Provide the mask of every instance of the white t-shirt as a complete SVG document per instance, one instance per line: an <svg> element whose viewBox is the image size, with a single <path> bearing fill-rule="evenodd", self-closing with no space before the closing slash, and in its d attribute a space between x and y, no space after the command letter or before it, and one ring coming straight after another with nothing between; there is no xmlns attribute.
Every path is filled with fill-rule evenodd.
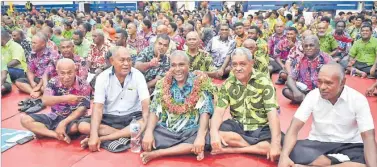
<svg viewBox="0 0 377 167"><path fill-rule="evenodd" d="M374 125L368 102L365 96L357 91L345 85L343 91L337 102L333 106L328 100L322 99L318 88L314 89L307 95L295 114L294 117L304 122L305 123L312 113L313 119L312 127L308 139L324 142L351 143L363 143L360 133L373 129L374 129Z"/></svg>

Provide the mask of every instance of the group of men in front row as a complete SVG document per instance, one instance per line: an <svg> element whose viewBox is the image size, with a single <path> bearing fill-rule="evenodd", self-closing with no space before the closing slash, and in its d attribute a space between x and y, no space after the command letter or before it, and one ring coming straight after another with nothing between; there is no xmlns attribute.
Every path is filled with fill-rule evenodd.
<svg viewBox="0 0 377 167"><path fill-rule="evenodd" d="M111 66L98 75L95 85L94 99L91 116L86 116L90 103L91 88L88 83L77 75L77 63L71 58L61 58L56 63L56 76L49 80L44 89L42 100L45 105L50 106L52 111L47 114L34 114L26 115L20 120L23 126L33 132L39 137L46 136L70 143L71 139L81 133L88 136L80 142L82 147L88 147L90 151L98 151L101 147L114 153L124 148L130 135L129 124L135 116L142 127L138 136L142 143L141 159L144 164L158 157L189 154L195 154L198 160L204 159L204 151L211 151L211 154L246 153L264 155L272 161L278 161L281 167L298 165L317 166L377 166L377 152L373 120L367 100L362 94L345 85L346 80L343 68L338 64L327 61L315 62L326 58L320 53L318 37L309 34L303 41L304 58L307 64L315 63L318 68L318 88L309 92L296 112L285 136L281 131L278 113L279 108L276 98L275 89L269 75L256 71L254 65L255 41L247 40L251 45L249 50L244 47L236 48L231 55L231 72L226 80L218 90L212 84L206 73L190 70L190 57L183 51L174 51L170 56L170 67L165 76L158 79L151 96L143 73L134 68L130 51L124 47L117 47L109 59ZM297 140L298 133L312 113L314 125L307 140ZM231 118L223 122L223 115L230 107ZM32 81L32 85L39 86L39 84ZM39 78L43 75L37 73Z"/></svg>

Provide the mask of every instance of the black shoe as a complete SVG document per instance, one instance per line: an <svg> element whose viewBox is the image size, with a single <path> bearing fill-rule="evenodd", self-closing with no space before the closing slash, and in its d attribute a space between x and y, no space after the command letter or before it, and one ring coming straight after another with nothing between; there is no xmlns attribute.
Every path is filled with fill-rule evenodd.
<svg viewBox="0 0 377 167"><path fill-rule="evenodd" d="M45 107L45 106L42 102L41 100L40 102L38 102L33 106L29 108L24 112L28 114L36 113L44 109Z"/></svg>
<svg viewBox="0 0 377 167"><path fill-rule="evenodd" d="M31 107L35 106L38 102L40 99L29 99L19 102L24 104L20 106L19 111L24 112Z"/></svg>
<svg viewBox="0 0 377 167"><path fill-rule="evenodd" d="M18 106L24 106L25 104L29 103L31 99L30 98L26 98L28 99L23 100L18 103Z"/></svg>
<svg viewBox="0 0 377 167"><path fill-rule="evenodd" d="M27 103L22 106L19 107L21 108L17 109L22 112L24 112L28 109L34 105L35 104L29 103Z"/></svg>
<svg viewBox="0 0 377 167"><path fill-rule="evenodd" d="M284 85L285 83L285 81L279 78L275 83L277 85Z"/></svg>

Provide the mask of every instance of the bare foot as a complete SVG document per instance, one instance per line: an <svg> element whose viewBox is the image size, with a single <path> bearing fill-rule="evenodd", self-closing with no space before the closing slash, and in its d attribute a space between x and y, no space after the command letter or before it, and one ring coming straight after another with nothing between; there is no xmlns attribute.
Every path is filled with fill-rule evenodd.
<svg viewBox="0 0 377 167"><path fill-rule="evenodd" d="M154 151L150 152L144 152L141 154L140 155L142 162L144 165L148 163L150 161L158 157L158 154Z"/></svg>
<svg viewBox="0 0 377 167"><path fill-rule="evenodd" d="M81 146L81 148L85 148L88 147L88 143L89 139L87 136L85 139L81 140L80 144Z"/></svg>
<svg viewBox="0 0 377 167"><path fill-rule="evenodd" d="M33 135L34 139L37 139L35 140L43 138L43 136L35 134Z"/></svg>
<svg viewBox="0 0 377 167"><path fill-rule="evenodd" d="M224 154L228 153L232 153L232 148L220 148L220 149L215 151L211 151L211 154L214 155Z"/></svg>
<svg viewBox="0 0 377 167"><path fill-rule="evenodd" d="M367 77L367 73L364 72L360 72L360 77L362 78L366 78Z"/></svg>
<svg viewBox="0 0 377 167"><path fill-rule="evenodd" d="M65 136L63 140L64 141L69 144L70 144L71 140L69 136Z"/></svg>
<svg viewBox="0 0 377 167"><path fill-rule="evenodd" d="M200 161L204 159L204 151L200 153L197 155L197 161Z"/></svg>

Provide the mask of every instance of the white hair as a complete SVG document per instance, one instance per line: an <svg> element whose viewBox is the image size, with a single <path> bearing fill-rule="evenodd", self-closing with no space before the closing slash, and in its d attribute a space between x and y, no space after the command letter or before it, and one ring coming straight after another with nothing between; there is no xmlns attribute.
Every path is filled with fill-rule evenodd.
<svg viewBox="0 0 377 167"><path fill-rule="evenodd" d="M184 57L187 62L190 62L190 60L189 56L186 54L187 53L181 50L177 50L173 52L172 52L170 56L170 58L176 57L180 57L180 56Z"/></svg>
<svg viewBox="0 0 377 167"><path fill-rule="evenodd" d="M242 47L238 47L240 48L237 48L232 52L231 57L235 56L236 55L243 55L248 57L246 58L250 61L253 60L253 56L250 51L249 49Z"/></svg>

